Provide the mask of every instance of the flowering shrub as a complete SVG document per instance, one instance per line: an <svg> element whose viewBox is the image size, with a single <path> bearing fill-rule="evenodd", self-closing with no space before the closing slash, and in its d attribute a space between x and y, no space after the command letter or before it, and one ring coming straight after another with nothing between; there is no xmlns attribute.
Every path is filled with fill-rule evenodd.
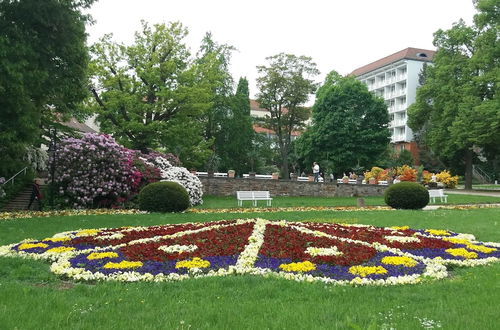
<svg viewBox="0 0 500 330"><path fill-rule="evenodd" d="M81 138L69 138L62 141L57 150L55 182L63 205L68 205L77 208L104 206L110 206L118 202L124 201L137 186L140 180L140 175L133 165L133 153L122 147L111 136L88 133Z"/></svg>
<svg viewBox="0 0 500 330"><path fill-rule="evenodd" d="M139 151L127 149L120 145L111 136L88 133L81 138L70 138L62 141L57 151L56 162L57 171L55 181L59 197L60 206L79 208L135 206L133 200L143 186L164 179L179 182L184 186L195 187L201 191L201 182L196 178L197 182L192 183L193 179L187 177L186 172L191 175L186 169L177 167L166 175L162 175L163 171L150 160L162 159L160 166L171 169L169 160L176 164L180 164L179 159L171 154L164 154L152 151L148 154L143 154ZM201 193L193 187L192 200L193 205L199 204Z"/></svg>
<svg viewBox="0 0 500 330"><path fill-rule="evenodd" d="M422 183L427 184L431 181L432 177L434 174L426 170L425 169L422 173Z"/></svg>
<svg viewBox="0 0 500 330"><path fill-rule="evenodd" d="M371 178L376 178L374 179L379 180L378 178L380 173L384 171L385 170L379 167L372 167L372 168L370 171L364 172L364 176L366 181L367 181Z"/></svg>
<svg viewBox="0 0 500 330"><path fill-rule="evenodd" d="M416 182L417 174L417 170L407 165L402 165L404 166L398 167L396 169L396 173L399 177L400 181L405 181Z"/></svg>
<svg viewBox="0 0 500 330"><path fill-rule="evenodd" d="M150 162L145 158L142 160L147 164L155 167L160 170L160 176L162 181L171 181L176 182L182 185L187 191L189 195L190 202L192 206L202 204L203 202L202 196L203 196L202 184L197 176L189 172L186 168L173 166L170 163L166 158L159 156Z"/></svg>
<svg viewBox="0 0 500 330"><path fill-rule="evenodd" d="M278 277L299 281L362 285L385 285L417 283L426 278L443 278L448 275L446 265L473 266L486 264L500 260L500 243L476 241L473 235L456 233L446 230L418 230L405 227L392 227L384 228L365 225L304 222L272 221L261 219L240 219L203 223L190 223L144 227L132 227L89 229L65 232L40 240L28 240L0 247L0 256L17 256L52 260L51 272L78 280L158 281L171 281L204 276L224 276L234 274L249 274Z"/></svg>
<svg viewBox="0 0 500 330"><path fill-rule="evenodd" d="M446 170L443 170L443 171L437 174L436 177L436 178L438 182L442 182L447 188L455 188L458 183L458 176L451 176L450 172Z"/></svg>

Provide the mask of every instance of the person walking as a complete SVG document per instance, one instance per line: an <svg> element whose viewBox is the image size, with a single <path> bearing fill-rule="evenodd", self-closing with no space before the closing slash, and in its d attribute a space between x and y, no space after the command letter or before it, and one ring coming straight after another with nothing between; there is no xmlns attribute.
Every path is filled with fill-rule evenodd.
<svg viewBox="0 0 500 330"><path fill-rule="evenodd" d="M314 182L319 182L319 178L320 168L317 162L314 162L313 164L312 171L313 169L314 178Z"/></svg>

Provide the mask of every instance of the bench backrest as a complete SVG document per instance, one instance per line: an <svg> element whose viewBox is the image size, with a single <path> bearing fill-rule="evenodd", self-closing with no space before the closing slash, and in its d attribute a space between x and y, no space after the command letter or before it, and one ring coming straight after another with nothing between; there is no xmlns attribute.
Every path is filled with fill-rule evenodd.
<svg viewBox="0 0 500 330"><path fill-rule="evenodd" d="M270 198L270 192L268 191L254 191L253 194L254 194L254 198Z"/></svg>
<svg viewBox="0 0 500 330"><path fill-rule="evenodd" d="M444 192L443 189L433 189L429 190L429 196L432 197L440 197L444 196Z"/></svg>
<svg viewBox="0 0 500 330"><path fill-rule="evenodd" d="M268 191L237 191L237 197L240 198L270 198L270 192Z"/></svg>

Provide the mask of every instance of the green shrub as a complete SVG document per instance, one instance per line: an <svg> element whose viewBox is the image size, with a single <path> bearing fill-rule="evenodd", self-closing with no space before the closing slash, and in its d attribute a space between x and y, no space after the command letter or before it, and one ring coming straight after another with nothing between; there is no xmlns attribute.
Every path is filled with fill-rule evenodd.
<svg viewBox="0 0 500 330"><path fill-rule="evenodd" d="M426 206L429 202L429 195L427 189L421 185L417 183L411 182L401 182L390 186L385 192L385 203L393 208L400 209L420 209Z"/></svg>
<svg viewBox="0 0 500 330"><path fill-rule="evenodd" d="M188 193L186 189L181 185L175 182L163 181L165 182L157 182L149 184L142 189L139 194L139 208L142 210L152 212L178 212L186 210L190 205Z"/></svg>

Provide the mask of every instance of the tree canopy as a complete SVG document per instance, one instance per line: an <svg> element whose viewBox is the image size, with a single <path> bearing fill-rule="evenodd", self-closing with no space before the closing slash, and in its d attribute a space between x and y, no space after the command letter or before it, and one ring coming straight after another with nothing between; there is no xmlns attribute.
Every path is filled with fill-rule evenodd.
<svg viewBox="0 0 500 330"><path fill-rule="evenodd" d="M500 106L498 77L500 77L500 44L498 40L500 22L499 18L500 6L499 1L479 0L474 3L479 12L474 18L474 25L468 26L461 20L448 30L438 30L434 35L434 45L438 48L433 60L434 65L427 67L424 78L425 83L418 89L416 101L408 110L408 125L419 135L419 139L429 147L446 165L461 170L465 168L466 188L472 188L472 165L479 155L491 159L500 153Z"/></svg>
<svg viewBox="0 0 500 330"><path fill-rule="evenodd" d="M297 141L297 152L307 165L315 161L328 167L336 173L343 173L360 166L368 168L375 164L380 155L386 151L390 135L388 128L389 117L385 103L382 99L369 92L365 85L353 77L343 77L333 70L328 75L325 82L318 90L313 108L313 124Z"/></svg>
<svg viewBox="0 0 500 330"><path fill-rule="evenodd" d="M143 21L141 31L136 32L134 45L127 46L112 41L112 35L107 35L91 47L92 55L91 69L95 84L92 88L93 100L89 105L98 115L98 119L104 132L112 133L117 140L128 147L145 151L149 148L162 148L180 157L187 167L200 166L210 153L209 148L213 141L204 137L204 116L210 107L211 97L211 89L202 83L204 70L193 62L184 40L188 32L180 22L150 26Z"/></svg>
<svg viewBox="0 0 500 330"><path fill-rule="evenodd" d="M25 0L21 1L5 0L0 2L0 109L0 151L2 158L0 165L0 176L9 175L20 168L26 147L39 144L44 131L53 126L59 121L70 115L78 115L79 109L77 105L86 96L88 54L86 46L85 24L90 19L80 11L89 7L95 0L43 0Z"/></svg>
<svg viewBox="0 0 500 330"><path fill-rule="evenodd" d="M310 57L281 53L265 59L270 63L266 66L258 66L257 68L260 75L257 79L257 86L259 90L257 97L260 107L269 111L270 115L266 120L266 125L275 132L277 145L281 156L281 173L283 177L289 178L289 155L291 143L292 132L300 130L304 127L304 123L309 117L309 109L304 106L308 100L310 95L316 91L317 85L312 78L319 74L315 64Z"/></svg>

